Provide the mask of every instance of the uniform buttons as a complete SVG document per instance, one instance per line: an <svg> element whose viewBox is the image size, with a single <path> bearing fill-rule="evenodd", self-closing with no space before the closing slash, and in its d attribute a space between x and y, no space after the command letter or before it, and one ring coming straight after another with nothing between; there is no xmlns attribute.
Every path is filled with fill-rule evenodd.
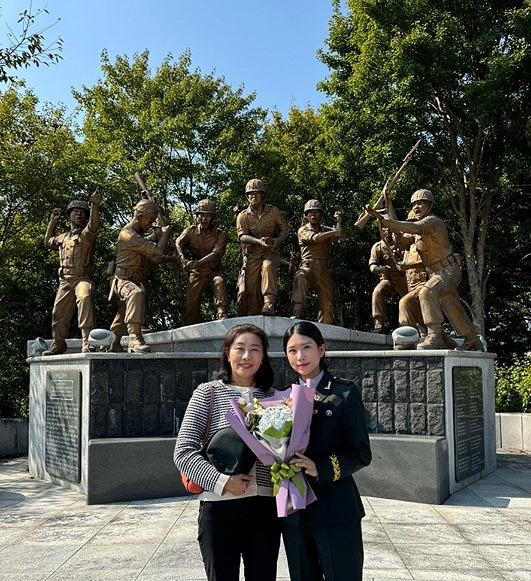
<svg viewBox="0 0 531 581"><path fill-rule="evenodd" d="M333 414L332 410L326 410L326 413L325 411L326 416L332 416L332 412Z"/></svg>
<svg viewBox="0 0 531 581"><path fill-rule="evenodd" d="M314 415L318 413L318 410L314 409L313 412Z"/></svg>

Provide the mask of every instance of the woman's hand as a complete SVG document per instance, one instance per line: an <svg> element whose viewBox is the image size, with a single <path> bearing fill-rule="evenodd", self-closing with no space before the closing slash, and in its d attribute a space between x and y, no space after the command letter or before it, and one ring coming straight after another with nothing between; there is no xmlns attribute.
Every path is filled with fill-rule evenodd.
<svg viewBox="0 0 531 581"><path fill-rule="evenodd" d="M295 465L299 467L304 470L305 474L316 478L318 477L318 473L316 465L311 459L305 456L301 452L296 452L295 455L298 458L292 459L290 463Z"/></svg>
<svg viewBox="0 0 531 581"><path fill-rule="evenodd" d="M228 492L236 496L240 496L245 493L251 480L252 480L251 476L246 474L238 474L236 475L232 475L226 483L223 490L223 493Z"/></svg>

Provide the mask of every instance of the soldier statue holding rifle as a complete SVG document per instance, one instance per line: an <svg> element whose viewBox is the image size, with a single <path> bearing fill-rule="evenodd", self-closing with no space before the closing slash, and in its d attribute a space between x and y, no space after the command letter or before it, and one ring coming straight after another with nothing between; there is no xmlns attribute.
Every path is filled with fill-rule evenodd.
<svg viewBox="0 0 531 581"><path fill-rule="evenodd" d="M196 213L198 224L185 229L175 242L176 248L183 267L188 274L187 301L185 320L186 325L197 323L201 321L200 310L201 297L206 286L212 283L215 304L218 320L227 319L228 295L225 277L222 271L222 259L225 253L227 238L225 233L216 227L215 222L217 212L215 203L205 198L199 201Z"/></svg>
<svg viewBox="0 0 531 581"><path fill-rule="evenodd" d="M238 214L236 222L238 236L242 246L243 264L239 279L238 298L238 312L240 316L261 314L266 315L275 315L275 310L274 306L277 293L277 275L278 267L282 261L277 251L288 235L288 225L281 211L274 206L264 203L266 189L261 179L250 179L246 185L245 193L249 203L248 208Z"/></svg>
<svg viewBox="0 0 531 581"><path fill-rule="evenodd" d="M419 287L418 294L423 322L427 330L427 336L417 347L417 349L434 349L447 348L442 326L445 315L456 331L465 339L459 350L482 350L483 346L460 301L457 289L461 281L461 264L460 257L452 252L445 223L432 212L435 201L432 192L426 189L418 189L411 197L411 206L417 221L401 221L381 216L378 212L374 212L382 226L393 232L402 233L410 245L414 243L429 276L428 280Z"/></svg>
<svg viewBox="0 0 531 581"><path fill-rule="evenodd" d="M372 313L374 324L372 332L377 333L385 333L385 303L387 299L397 294L401 297L407 293L407 283L398 263L404 248L398 246L398 240L389 230L379 227L381 240L373 245L369 261L369 268L372 273L379 275L380 280L373 291L372 298ZM373 208L366 208L355 224L356 228L363 229L372 214L387 211L391 218L397 218L389 196L411 159L421 140L418 140L404 158L400 167L392 177L386 183L376 203ZM387 207L384 207L387 199Z"/></svg>
<svg viewBox="0 0 531 581"><path fill-rule="evenodd" d="M114 295L118 296L119 304L118 310L110 328L116 335L113 351L118 352L123 351L119 340L127 332L129 336L128 351L141 353L150 352L150 347L146 345L142 332L142 327L145 321L146 299L146 282L154 268L160 262L175 260L173 256L165 255L166 248L171 235L171 228L166 217L162 217L161 209L149 193L138 174L134 176L141 189L142 198L135 207L133 219L119 232L114 275L108 300ZM152 227L154 231L151 235L145 236Z"/></svg>
<svg viewBox="0 0 531 581"><path fill-rule="evenodd" d="M396 295L403 297L407 292L407 284L405 274L400 269L397 263L396 253L401 251L396 247L396 242L390 232L386 229L382 229L381 232L382 239L372 246L369 262L369 268L372 273L378 275L380 280L373 290L372 297L372 301L373 333L386 333L385 322L386 318L385 305L386 301Z"/></svg>

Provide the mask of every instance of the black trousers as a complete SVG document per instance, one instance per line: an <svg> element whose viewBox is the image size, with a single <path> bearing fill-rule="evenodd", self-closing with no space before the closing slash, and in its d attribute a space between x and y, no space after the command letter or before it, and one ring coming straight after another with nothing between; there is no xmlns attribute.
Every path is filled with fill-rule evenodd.
<svg viewBox="0 0 531 581"><path fill-rule="evenodd" d="M291 581L358 581L362 581L363 563L363 548L361 526L361 521L337 524L318 526L293 525L284 519L282 531Z"/></svg>
<svg viewBox="0 0 531 581"><path fill-rule="evenodd" d="M200 503L198 526L198 539L208 581L238 581L241 557L244 564L244 573L246 581L275 581L280 541L280 521L277 516L275 499L271 497L250 497L240 499L214 502L204 501Z"/></svg>

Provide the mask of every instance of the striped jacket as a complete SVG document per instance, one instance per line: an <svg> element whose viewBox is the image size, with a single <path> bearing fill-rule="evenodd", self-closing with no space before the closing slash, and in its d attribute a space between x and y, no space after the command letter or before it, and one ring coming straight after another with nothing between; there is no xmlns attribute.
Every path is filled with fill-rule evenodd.
<svg viewBox="0 0 531 581"><path fill-rule="evenodd" d="M204 442L208 441L218 430L229 425L225 417L226 412L230 409L230 398L241 398L241 392L233 386L224 383L219 380L215 381L201 384L194 391L187 408L177 438L174 453L174 461L178 469L185 474L193 481L203 487L205 491L214 492L221 495L221 490L227 480L228 476L222 474L200 454ZM256 483L258 488L271 495L272 486L269 468L265 467L258 459L256 463ZM265 392L255 388L252 396L260 399L274 395L273 388ZM214 397L211 421L208 434L204 435L207 425L209 407L212 395Z"/></svg>

